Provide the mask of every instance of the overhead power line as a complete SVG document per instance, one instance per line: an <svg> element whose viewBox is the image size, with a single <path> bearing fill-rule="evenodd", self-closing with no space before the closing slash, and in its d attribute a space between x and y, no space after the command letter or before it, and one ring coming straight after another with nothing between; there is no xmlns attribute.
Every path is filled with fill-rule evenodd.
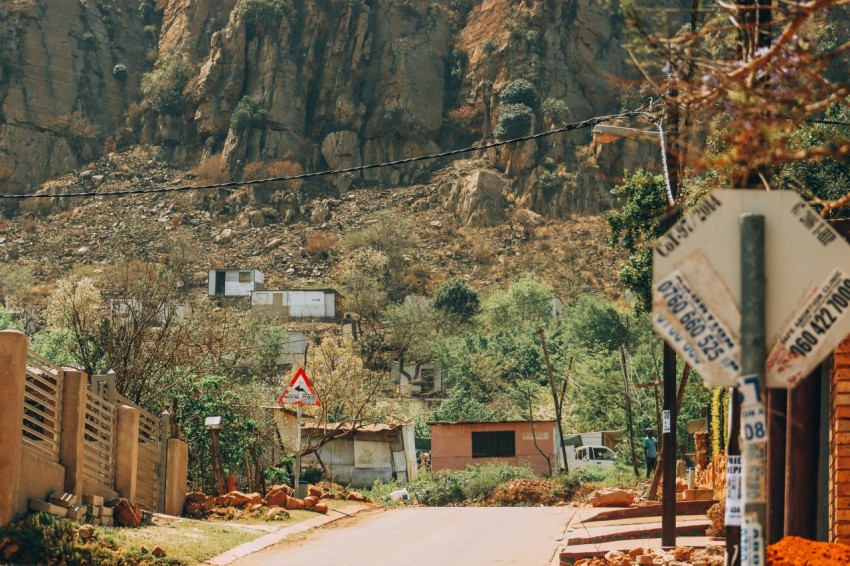
<svg viewBox="0 0 850 566"><path fill-rule="evenodd" d="M200 185L191 185L123 190L101 191L88 191L67 193L0 194L0 199L74 198L84 198L182 192L218 189L231 189L273 182L300 180L398 166L423 161L433 160L546 137L565 132L592 127L602 122L631 117L643 117L653 121L652 115L642 110L635 110L615 114L595 117L565 125L561 127L525 136L473 146L444 151L438 153L426 154L392 161L368 164L346 168L306 173L295 175Z"/></svg>

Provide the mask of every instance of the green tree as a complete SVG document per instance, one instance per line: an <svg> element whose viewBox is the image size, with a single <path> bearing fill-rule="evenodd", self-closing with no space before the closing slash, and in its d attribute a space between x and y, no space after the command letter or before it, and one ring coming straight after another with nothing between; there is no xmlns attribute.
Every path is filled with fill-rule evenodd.
<svg viewBox="0 0 850 566"><path fill-rule="evenodd" d="M623 247L631 256L621 268L618 275L621 282L636 295L639 309L647 311L651 308L652 294L652 248L656 238L664 233L664 222L668 208L668 203L664 176L640 170L627 175L623 183L615 187L612 192L620 205L620 210L608 214L607 220L611 230L610 245Z"/></svg>
<svg viewBox="0 0 850 566"><path fill-rule="evenodd" d="M492 331L509 328L513 329L517 332L524 332L535 331L539 328L548 326L554 322L551 302L556 298L552 286L533 273L527 273L517 280L511 283L506 291L498 290L490 294L484 301L482 311L482 319L488 328Z"/></svg>
<svg viewBox="0 0 850 566"><path fill-rule="evenodd" d="M453 278L442 283L435 292L433 299L433 305L434 309L438 310L451 317L455 317L462 321L467 321L477 314L479 309L479 298L477 292L461 279Z"/></svg>

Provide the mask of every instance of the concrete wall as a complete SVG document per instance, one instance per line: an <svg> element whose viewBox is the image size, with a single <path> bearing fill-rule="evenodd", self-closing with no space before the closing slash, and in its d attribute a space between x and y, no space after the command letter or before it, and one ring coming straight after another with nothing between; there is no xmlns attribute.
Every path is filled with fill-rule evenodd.
<svg viewBox="0 0 850 566"><path fill-rule="evenodd" d="M64 491L65 475L65 467L25 449L22 452L19 490L20 488L16 509L17 514L27 511L29 497L44 500L53 491Z"/></svg>
<svg viewBox="0 0 850 566"><path fill-rule="evenodd" d="M535 447L534 438L536 436L538 446L549 456L554 471L556 464L556 453L557 435L554 421L542 421L533 423L535 435L532 435L532 422L435 424L431 425L432 442L431 447L431 470L448 469L462 469L471 464L484 464L495 461L513 465L527 464L539 475L548 475L549 469L546 460ZM472 432L495 432L498 431L515 431L515 457L472 458Z"/></svg>

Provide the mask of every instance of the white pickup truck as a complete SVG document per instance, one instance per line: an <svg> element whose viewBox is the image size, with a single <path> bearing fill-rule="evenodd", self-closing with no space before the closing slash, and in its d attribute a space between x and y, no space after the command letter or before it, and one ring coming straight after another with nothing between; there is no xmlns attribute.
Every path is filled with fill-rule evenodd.
<svg viewBox="0 0 850 566"><path fill-rule="evenodd" d="M608 447L602 446L580 446L575 448L573 457L569 461L569 469L574 470L587 467L596 466L600 466L613 467L615 463L616 453Z"/></svg>

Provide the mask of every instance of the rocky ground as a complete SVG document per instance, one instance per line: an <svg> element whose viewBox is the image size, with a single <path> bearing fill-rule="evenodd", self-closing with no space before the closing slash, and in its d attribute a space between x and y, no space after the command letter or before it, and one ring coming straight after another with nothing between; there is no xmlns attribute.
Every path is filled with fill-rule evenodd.
<svg viewBox="0 0 850 566"><path fill-rule="evenodd" d="M560 294L568 296L591 289L616 294L613 267L618 254L607 245L608 229L602 217L577 216L563 220L547 220L528 210L515 208L509 193L498 208L488 201L490 185L501 181L479 161L472 159L454 162L436 171L430 184L396 188L363 188L340 194L334 189L278 184L262 195L249 189L68 199L39 199L24 201L17 215L0 220L0 259L32 267L46 295L54 281L79 265L93 266L96 271L125 260L166 262L184 273L187 284L203 297L208 269L230 267L262 269L268 289L307 285L334 285L334 267L346 252L342 243L348 234L381 223L396 223L410 235L404 261L421 266L423 292L429 292L447 277L460 276L480 290L503 284L525 271L536 271L553 283ZM203 172L176 169L159 160L157 148L141 147L122 153L113 153L41 188L45 192L62 193L196 185L204 182Z"/></svg>

